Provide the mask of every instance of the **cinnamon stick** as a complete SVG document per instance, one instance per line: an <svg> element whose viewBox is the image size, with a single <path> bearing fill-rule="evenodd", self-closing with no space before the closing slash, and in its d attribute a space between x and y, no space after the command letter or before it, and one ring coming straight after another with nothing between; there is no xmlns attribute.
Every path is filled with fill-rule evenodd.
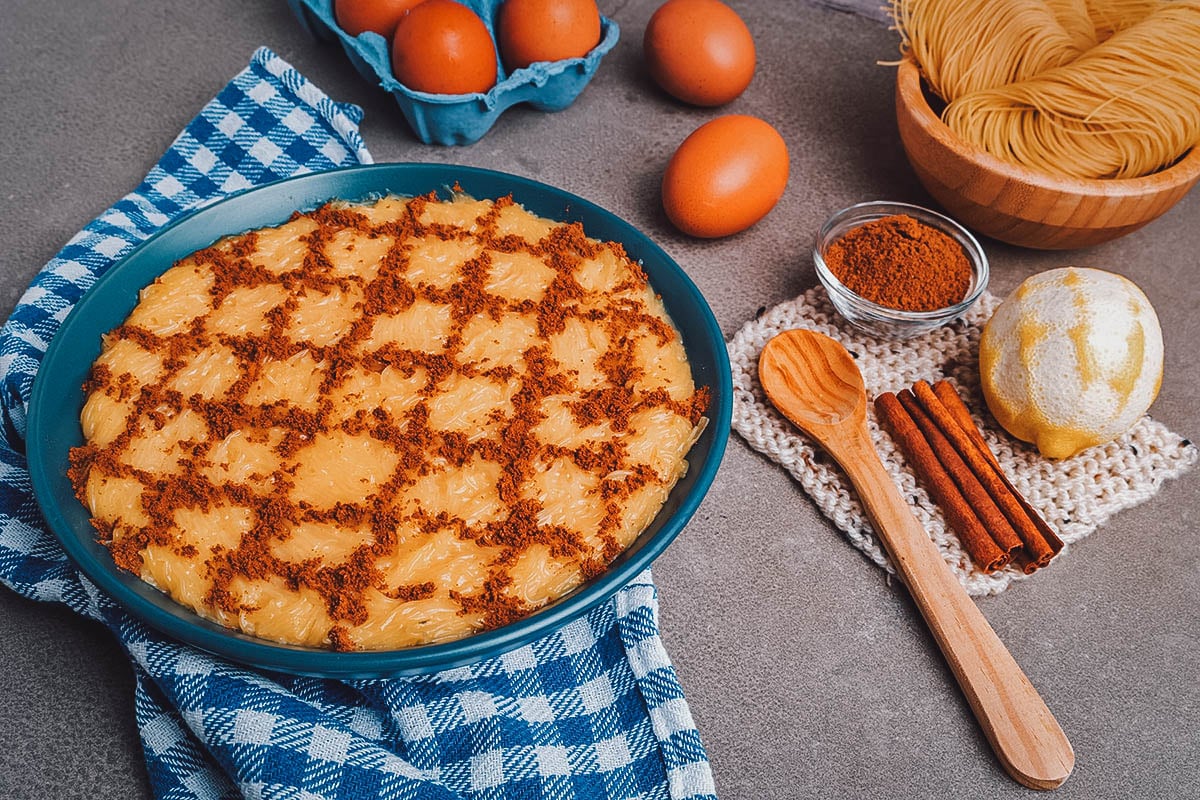
<svg viewBox="0 0 1200 800"><path fill-rule="evenodd" d="M954 483L943 471L937 457L915 421L895 394L888 392L875 397L875 407L879 418L895 440L928 492L941 509L951 527L956 531L972 560L984 571L991 572L1000 569L1009 563L1010 557L992 538Z"/></svg>
<svg viewBox="0 0 1200 800"><path fill-rule="evenodd" d="M1063 548L1063 542L1007 477L954 387L947 381L941 380L931 386L926 382L920 381L913 386L914 395L928 408L935 405L944 415L934 417L948 423L944 430L1001 508L1024 544L1026 558L1021 568L1028 574L1049 563Z"/></svg>
<svg viewBox="0 0 1200 800"><path fill-rule="evenodd" d="M999 469L999 461L992 452L970 413L969 409L959 395L957 391L949 381L944 379L936 382L932 385L933 393L940 401L949 414L977 445L995 467Z"/></svg>
<svg viewBox="0 0 1200 800"><path fill-rule="evenodd" d="M913 391L905 390L897 394L898 398L915 422L932 449L943 470L959 489L962 495L1001 550L1012 557L1024 544L1007 518L959 452L943 433L938 423L918 401Z"/></svg>

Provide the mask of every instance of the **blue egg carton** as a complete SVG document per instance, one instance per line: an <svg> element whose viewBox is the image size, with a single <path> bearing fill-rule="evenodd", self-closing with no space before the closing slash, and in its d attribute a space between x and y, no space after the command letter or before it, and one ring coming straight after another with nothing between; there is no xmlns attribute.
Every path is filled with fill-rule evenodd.
<svg viewBox="0 0 1200 800"><path fill-rule="evenodd" d="M375 82L394 97L415 134L426 144L465 145L479 140L507 108L520 103L528 103L538 110L549 112L561 111L571 105L597 70L601 60L617 43L620 33L618 23L606 17L601 16L601 40L585 57L549 62L538 62L508 74L497 55L498 80L488 92L457 95L432 94L413 90L396 81L391 68L391 42L373 32L365 32L354 38L338 27L333 11L333 0L288 0L288 4L310 35L322 41L338 40L355 68L369 81ZM458 0L479 14L495 41L495 18L502 0Z"/></svg>

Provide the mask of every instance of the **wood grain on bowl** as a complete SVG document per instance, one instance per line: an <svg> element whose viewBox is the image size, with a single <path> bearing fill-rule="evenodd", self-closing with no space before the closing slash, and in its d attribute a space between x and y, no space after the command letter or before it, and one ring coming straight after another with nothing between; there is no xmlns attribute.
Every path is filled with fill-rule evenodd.
<svg viewBox="0 0 1200 800"><path fill-rule="evenodd" d="M904 150L920 181L949 214L976 232L1013 244L1038 249L1075 249L1099 244L1132 232L1166 212L1200 180L1200 148L1195 148L1170 168L1148 176L1131 179L1083 179L1054 176L1001 160L957 136L945 125L931 107L925 93L918 65L909 57L900 61L895 92L897 121Z"/></svg>

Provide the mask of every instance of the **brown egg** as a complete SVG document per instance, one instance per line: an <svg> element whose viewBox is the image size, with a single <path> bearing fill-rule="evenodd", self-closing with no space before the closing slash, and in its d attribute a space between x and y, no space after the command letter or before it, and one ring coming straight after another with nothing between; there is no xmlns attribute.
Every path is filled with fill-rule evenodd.
<svg viewBox="0 0 1200 800"><path fill-rule="evenodd" d="M392 66L397 80L411 89L436 94L464 94L488 91L496 82L498 71L496 49L490 34L482 19L469 8L452 0L424 0L399 20L394 34L392 50Z"/></svg>
<svg viewBox="0 0 1200 800"><path fill-rule="evenodd" d="M747 26L734 10L718 0L669 0L655 11L645 30L643 41L644 57L652 78L668 93L682 101L699 106L718 106L729 102L741 94L750 83L754 73L756 56L754 41Z"/></svg>
<svg viewBox="0 0 1200 800"><path fill-rule="evenodd" d="M514 70L528 66L534 62L551 61L583 57L599 43L601 32L600 14L595 0L506 0L499 8L497 19L497 37L502 58L507 69Z"/></svg>
<svg viewBox="0 0 1200 800"><path fill-rule="evenodd" d="M349 34L355 36L369 30L387 38L391 37L400 18L422 0L336 0L334 6L335 18L339 26Z"/></svg>
<svg viewBox="0 0 1200 800"><path fill-rule="evenodd" d="M775 128L759 118L743 115L724 115L702 125L684 140L668 163L662 182L663 207L674 225L689 235L706 238L726 236L744 230L762 219L778 202L787 184L789 169L789 158L786 143Z"/></svg>

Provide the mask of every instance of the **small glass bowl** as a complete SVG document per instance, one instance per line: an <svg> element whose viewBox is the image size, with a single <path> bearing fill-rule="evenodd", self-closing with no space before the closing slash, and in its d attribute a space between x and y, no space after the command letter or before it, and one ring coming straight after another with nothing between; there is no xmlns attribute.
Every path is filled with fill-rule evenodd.
<svg viewBox="0 0 1200 800"><path fill-rule="evenodd" d="M900 339L910 338L940 327L962 316L978 299L988 284L989 265L981 245L967 229L948 217L923 207L899 202L873 201L856 204L837 212L819 230L813 250L813 258L819 280L825 288L834 307L851 324L876 336ZM964 299L958 303L932 311L906 311L877 304L850 290L830 270L824 256L831 244L854 228L868 222L892 215L906 215L943 232L955 239L963 248L972 266L971 281Z"/></svg>

